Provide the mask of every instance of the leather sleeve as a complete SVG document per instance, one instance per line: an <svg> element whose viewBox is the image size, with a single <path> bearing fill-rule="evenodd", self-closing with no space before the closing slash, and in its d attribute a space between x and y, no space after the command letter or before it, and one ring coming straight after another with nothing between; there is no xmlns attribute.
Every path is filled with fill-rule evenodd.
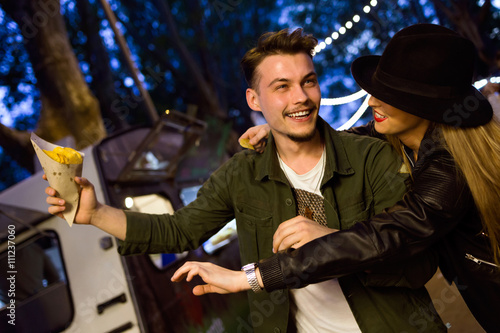
<svg viewBox="0 0 500 333"><path fill-rule="evenodd" d="M438 254L436 250L431 247L423 251L412 255L411 257L399 262L382 262L372 266L368 269L357 274L359 279L365 286L374 287L403 287L417 289L423 287L432 278L436 271L438 266Z"/></svg>
<svg viewBox="0 0 500 333"><path fill-rule="evenodd" d="M470 192L464 180L458 174L451 157L441 154L435 154L415 176L414 186L398 203L367 221L357 223L352 228L324 236L306 244L297 250L289 249L259 263L261 274L267 291L286 287L294 288L357 272L362 272L377 264L397 262L426 249L455 228L464 212L469 209L473 202Z"/></svg>

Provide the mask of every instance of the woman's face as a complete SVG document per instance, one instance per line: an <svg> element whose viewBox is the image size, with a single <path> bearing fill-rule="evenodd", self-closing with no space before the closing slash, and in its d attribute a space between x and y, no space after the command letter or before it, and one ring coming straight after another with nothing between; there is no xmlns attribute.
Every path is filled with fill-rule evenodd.
<svg viewBox="0 0 500 333"><path fill-rule="evenodd" d="M408 145L406 141L410 140L413 142L417 140L421 141L430 123L428 120L418 117L394 107L372 96L371 96L368 103L372 109L375 122L375 127L376 131L382 134L395 135L404 143Z"/></svg>

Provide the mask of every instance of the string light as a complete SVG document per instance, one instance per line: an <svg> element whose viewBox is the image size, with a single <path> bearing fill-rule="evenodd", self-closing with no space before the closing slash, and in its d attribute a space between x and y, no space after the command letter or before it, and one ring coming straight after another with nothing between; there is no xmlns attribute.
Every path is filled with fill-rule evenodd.
<svg viewBox="0 0 500 333"><path fill-rule="evenodd" d="M321 101L321 105L327 105L329 106L346 104L361 98L367 94L367 92L363 90L361 90L353 94L347 96L336 98L322 98Z"/></svg>
<svg viewBox="0 0 500 333"><path fill-rule="evenodd" d="M491 77L488 79L483 79L478 81L473 84L476 89L480 89L484 87L488 82L495 83L500 83L500 76L496 76L498 77Z"/></svg>
<svg viewBox="0 0 500 333"><path fill-rule="evenodd" d="M348 129L350 128L358 121L368 108L368 102L370 95L367 95L365 99L362 104L359 108L348 121L338 128L336 129L340 131Z"/></svg>
<svg viewBox="0 0 500 333"><path fill-rule="evenodd" d="M366 98L356 112L352 115L350 119L344 123L344 124L337 128L337 130L345 130L351 128L362 116L368 108L368 102L370 95L368 96L366 91L361 90L353 94L347 96L336 98L321 98L321 105L330 106L346 104L352 102L361 98L367 95ZM495 77L491 77L488 79L483 79L475 82L473 85L476 89L480 89L484 87L488 82L495 83L500 83L500 76Z"/></svg>
<svg viewBox="0 0 500 333"><path fill-rule="evenodd" d="M336 98L321 98L321 105L330 106L346 104L359 99L367 95L364 101L359 108L346 123L340 126L337 130L344 130L353 126L362 116L368 108L368 102L370 95L368 96L366 91L362 90L347 96ZM356 14L352 17L352 21L348 21L341 27L338 30L331 33L330 37L325 38L325 41L321 41L315 48L313 56L314 55L322 51L328 45L330 45L342 35L346 33L348 29L351 29L355 23L358 23L361 19L360 15ZM498 77L492 77L488 79L479 80L473 84L477 90L485 86L488 82L495 83L500 83L500 76ZM369 4L363 7L363 12L367 14L378 4L377 0L371 0Z"/></svg>
<svg viewBox="0 0 500 333"><path fill-rule="evenodd" d="M341 26L338 30L331 33L330 37L325 38L325 41L320 43L315 47L314 54L316 54L320 52L333 42L333 40L337 40L340 36L344 34L356 24L360 21L361 17L356 13L352 18L352 20L348 20L343 26ZM363 12L367 14L371 11L371 9L377 6L377 0L371 0L369 4L363 7Z"/></svg>

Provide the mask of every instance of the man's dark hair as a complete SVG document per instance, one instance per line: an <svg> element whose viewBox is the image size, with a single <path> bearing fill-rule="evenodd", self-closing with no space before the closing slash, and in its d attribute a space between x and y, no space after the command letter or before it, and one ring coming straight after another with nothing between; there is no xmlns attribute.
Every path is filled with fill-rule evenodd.
<svg viewBox="0 0 500 333"><path fill-rule="evenodd" d="M247 83L250 88L256 89L258 85L258 79L255 74L257 66L268 56L272 55L285 54L294 55L300 53L306 53L312 58L314 49L318 42L316 38L309 34L304 34L302 28L299 28L290 33L288 28L277 32L268 32L262 35L258 41L257 46L248 51L241 60L241 66Z"/></svg>

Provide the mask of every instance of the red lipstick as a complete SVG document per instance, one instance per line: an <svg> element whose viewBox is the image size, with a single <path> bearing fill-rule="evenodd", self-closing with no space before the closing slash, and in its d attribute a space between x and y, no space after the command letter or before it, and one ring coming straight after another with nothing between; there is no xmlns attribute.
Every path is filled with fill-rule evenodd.
<svg viewBox="0 0 500 333"><path fill-rule="evenodd" d="M380 115L380 114L375 111L374 112L374 120L377 122L382 122L387 119L389 118L385 117L384 117Z"/></svg>

